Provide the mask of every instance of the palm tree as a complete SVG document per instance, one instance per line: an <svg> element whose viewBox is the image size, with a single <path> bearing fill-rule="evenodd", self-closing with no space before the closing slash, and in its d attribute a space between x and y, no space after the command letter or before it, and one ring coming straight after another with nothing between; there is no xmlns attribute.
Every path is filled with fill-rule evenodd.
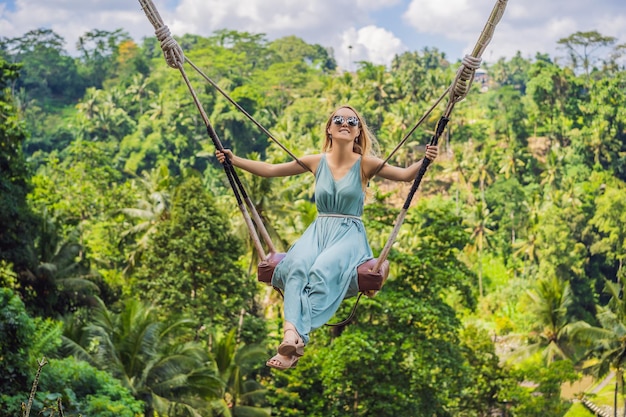
<svg viewBox="0 0 626 417"><path fill-rule="evenodd" d="M626 370L626 301L622 296L626 287L626 277L623 273L618 284L610 281L605 281L605 291L611 295L609 303L603 307L599 306L597 316L600 326L588 326L580 329L576 332L576 336L588 342L589 348L586 357L585 367L595 378L604 378L609 372L614 371L616 376L614 395L614 416L617 417L617 403L619 391L624 397L624 374ZM624 398L624 405L626 408L626 398Z"/></svg>
<svg viewBox="0 0 626 417"><path fill-rule="evenodd" d="M49 214L48 209L43 209L41 227L39 231L37 249L38 265L26 273L28 285L34 291L36 307L41 308L46 316L50 316L59 313L63 313L79 306L92 305L101 290L93 280L98 274L90 268L80 236L81 232L80 227L75 228L64 238L60 236L56 223L56 219Z"/></svg>
<svg viewBox="0 0 626 417"><path fill-rule="evenodd" d="M561 174L560 170L562 169L564 156L558 149L551 148L547 156L544 168L541 175L541 185L547 186L551 191L560 187Z"/></svg>
<svg viewBox="0 0 626 417"><path fill-rule="evenodd" d="M148 88L149 84L148 80L142 73L138 73L133 76L130 84L126 90L126 94L129 95L132 103L139 103L139 115L143 114L143 110L144 98L149 97L155 93Z"/></svg>
<svg viewBox="0 0 626 417"><path fill-rule="evenodd" d="M358 76L357 80L363 87L356 89L365 96L361 97L364 103L367 103L366 108L371 109L369 123L374 126L379 126L382 122L387 105L390 101L390 98L394 95L392 91L393 86L391 77L383 65L377 65L367 62L361 62L361 68L357 71Z"/></svg>
<svg viewBox="0 0 626 417"><path fill-rule="evenodd" d="M142 253L146 250L151 237L160 223L169 218L170 210L170 195L171 179L166 163L148 172L142 172L142 176L137 178L136 184L139 188L140 196L137 202L137 206L132 208L124 208L119 211L137 222L121 234L121 244L132 238L132 248L128 256L128 262L124 272L129 273L138 263Z"/></svg>
<svg viewBox="0 0 626 417"><path fill-rule="evenodd" d="M468 244L467 249L470 253L476 252L478 259L478 264L479 294L481 298L483 295L482 264L482 257L484 249L490 245L489 235L493 234L493 232L489 227L491 213L490 212L484 201L478 201L474 207L474 210L469 221L470 225L468 230L471 234L470 240L473 242Z"/></svg>
<svg viewBox="0 0 626 417"><path fill-rule="evenodd" d="M98 368L109 372L131 391L134 397L145 402L145 417L152 417L156 415L197 415L209 409L210 402L222 393L222 383L206 352L199 343L192 341L194 334L187 330L192 321L184 319L164 321L159 317L155 308L134 300L128 300L120 313L111 312L102 302L79 332L74 328L64 334L64 347L76 357L86 360Z"/></svg>
<svg viewBox="0 0 626 417"><path fill-rule="evenodd" d="M460 199L458 194L462 192L466 199L468 204L472 206L477 202L473 190L473 186L470 177L471 167L468 166L468 160L464 157L472 152L472 147L465 144L459 149L459 145L455 145L455 149L452 153L452 159L451 164L443 171L445 172L454 179L455 186L457 189L457 212L460 212Z"/></svg>
<svg viewBox="0 0 626 417"><path fill-rule="evenodd" d="M545 363L549 364L557 360L577 360L581 346L576 336L581 329L589 326L583 322L570 322L567 310L573 299L569 282L555 276L539 279L535 289L528 291L527 295L529 299L529 312L534 321L534 328L530 335L530 343L514 353L514 357L519 358L528 357L540 353Z"/></svg>
<svg viewBox="0 0 626 417"><path fill-rule="evenodd" d="M542 224L541 219L542 210L540 198L535 197L532 203L524 203L528 217L526 231L526 235L517 239L513 246L515 251L514 255L524 261L524 272L527 276L532 272L530 268L536 268L539 262L538 250L540 245Z"/></svg>
<svg viewBox="0 0 626 417"><path fill-rule="evenodd" d="M157 97L152 100L149 105L149 109L145 113L149 118L151 120L160 120L166 118L167 106L167 93L162 91L158 93Z"/></svg>
<svg viewBox="0 0 626 417"><path fill-rule="evenodd" d="M504 152L500 167L499 173L504 175L504 178L508 179L512 176L517 177L519 169L524 167L525 163L522 157L522 152L512 147L508 147Z"/></svg>
<svg viewBox="0 0 626 417"><path fill-rule="evenodd" d="M260 345L247 345L241 346L236 339L236 329L232 329L228 334L217 337L215 331L210 337L210 348L219 377L222 382L223 391L221 397L213 402L213 408L219 417L268 417L272 414L269 409L256 406L263 399L267 390L257 381L247 377L254 368L266 358L268 352Z"/></svg>
<svg viewBox="0 0 626 417"><path fill-rule="evenodd" d="M474 183L478 182L478 186L480 193L481 199L484 200L485 191L487 186L493 182L494 178L493 173L489 164L490 160L489 154L491 150L485 149L482 154L477 154L473 162L474 162L474 166L470 172L471 172L470 180Z"/></svg>
<svg viewBox="0 0 626 417"><path fill-rule="evenodd" d="M101 93L101 90L97 90L96 88L90 87L85 92L84 98L81 102L76 105L77 110L81 113L88 119L92 119L99 110L99 106Z"/></svg>
<svg viewBox="0 0 626 417"><path fill-rule="evenodd" d="M89 127L90 137L94 140L119 140L131 132L131 128L134 124L125 110L119 106L121 99L122 91L118 88L99 95L99 102L95 112L90 119L91 123Z"/></svg>

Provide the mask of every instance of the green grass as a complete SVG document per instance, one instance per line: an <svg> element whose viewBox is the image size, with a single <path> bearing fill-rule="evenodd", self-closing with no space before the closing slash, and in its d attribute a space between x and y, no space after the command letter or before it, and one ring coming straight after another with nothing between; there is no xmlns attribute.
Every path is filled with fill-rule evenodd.
<svg viewBox="0 0 626 417"><path fill-rule="evenodd" d="M601 390L596 393L587 395L588 399L598 406L607 406L612 409L614 404L615 382L615 377L613 377ZM618 406L618 410L623 409L625 400L623 395L619 392L617 400ZM588 392L592 392L593 388L588 391ZM568 414L567 417L573 417Z"/></svg>
<svg viewBox="0 0 626 417"><path fill-rule="evenodd" d="M615 380L614 378L603 388L598 393L589 396L589 399L599 406L604 405L613 407L614 401ZM623 399L620 394L618 397L618 403L622 403Z"/></svg>
<svg viewBox="0 0 626 417"><path fill-rule="evenodd" d="M594 417L594 414L592 413L581 403L576 402L572 406L564 416L565 417Z"/></svg>

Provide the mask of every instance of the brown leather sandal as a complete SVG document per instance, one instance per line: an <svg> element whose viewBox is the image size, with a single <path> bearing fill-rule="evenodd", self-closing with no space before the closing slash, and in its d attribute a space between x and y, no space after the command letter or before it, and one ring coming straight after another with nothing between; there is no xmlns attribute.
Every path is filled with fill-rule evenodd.
<svg viewBox="0 0 626 417"><path fill-rule="evenodd" d="M295 329L288 329L284 331L285 336L289 330L297 335L297 340L296 342L284 340L281 343L278 348L278 353L284 356L296 356L300 357L304 355L304 349L305 345L303 340Z"/></svg>
<svg viewBox="0 0 626 417"><path fill-rule="evenodd" d="M290 356L289 360L284 360L282 354L278 354L273 357L269 359L266 363L267 366L275 369L284 370L291 368L295 368L300 357L295 355Z"/></svg>

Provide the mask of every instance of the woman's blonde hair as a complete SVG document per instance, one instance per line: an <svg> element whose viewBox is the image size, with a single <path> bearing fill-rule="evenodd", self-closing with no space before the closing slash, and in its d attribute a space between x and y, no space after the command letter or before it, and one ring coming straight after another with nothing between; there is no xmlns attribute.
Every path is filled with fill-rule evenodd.
<svg viewBox="0 0 626 417"><path fill-rule="evenodd" d="M363 156L377 156L378 152L378 143L374 135L368 127L364 119L358 111L349 105L342 105L333 111L327 120L324 131L325 135L325 140L321 150L326 153L332 149L332 138L329 132L333 119L338 110L343 109L348 109L354 112L359 122L360 133L355 140L353 147L353 151ZM363 169L363 165L361 165L361 178L364 184L370 179L366 177Z"/></svg>

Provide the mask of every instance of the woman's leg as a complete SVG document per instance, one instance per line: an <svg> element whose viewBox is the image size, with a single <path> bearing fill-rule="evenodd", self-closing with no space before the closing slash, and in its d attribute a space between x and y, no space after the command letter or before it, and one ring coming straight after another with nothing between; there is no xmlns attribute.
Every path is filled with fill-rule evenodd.
<svg viewBox="0 0 626 417"><path fill-rule="evenodd" d="M277 369L287 369L295 366L300 357L304 355L304 343L298 333L295 326L286 320L283 327L283 341L279 346L277 354L266 362L266 365Z"/></svg>
<svg viewBox="0 0 626 417"><path fill-rule="evenodd" d="M311 330L315 330L328 322L334 315L344 299L351 286L356 285L356 268L351 266L354 258L357 254L346 252L345 248L331 247L319 255L309 272L309 291L308 295L310 307L310 322Z"/></svg>

